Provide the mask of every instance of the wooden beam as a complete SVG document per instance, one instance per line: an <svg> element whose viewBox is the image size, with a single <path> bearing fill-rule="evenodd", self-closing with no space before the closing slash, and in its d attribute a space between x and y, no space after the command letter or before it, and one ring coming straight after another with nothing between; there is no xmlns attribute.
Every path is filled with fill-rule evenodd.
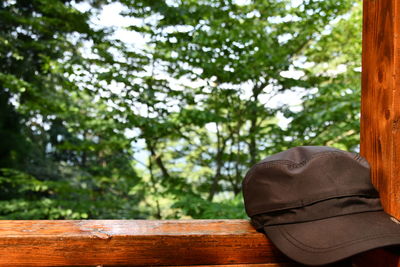
<svg viewBox="0 0 400 267"><path fill-rule="evenodd" d="M400 219L400 0L364 0L363 15L363 44L362 67L361 136L361 154L367 158L371 165L373 182L381 194L381 198L386 211Z"/></svg>
<svg viewBox="0 0 400 267"><path fill-rule="evenodd" d="M0 222L0 266L65 266L84 265L99 266L107 265L118 266L168 265L173 266L231 264L276 264L271 266L281 266L277 263L286 263L282 266L293 266L288 259L273 247L263 234L259 233L245 220L181 220L177 221L129 220L97 220L75 221L20 221L6 220Z"/></svg>
<svg viewBox="0 0 400 267"><path fill-rule="evenodd" d="M361 153L370 162L373 183L380 193L382 203L386 211L400 220L400 0L363 0L363 43L362 66L361 130ZM394 267L400 267L400 256L387 250L379 249L364 254L355 261L355 266Z"/></svg>

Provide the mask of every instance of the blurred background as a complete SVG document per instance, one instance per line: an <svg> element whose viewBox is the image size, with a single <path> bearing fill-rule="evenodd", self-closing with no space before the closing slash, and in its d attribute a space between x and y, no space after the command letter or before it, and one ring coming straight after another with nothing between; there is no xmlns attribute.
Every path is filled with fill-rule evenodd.
<svg viewBox="0 0 400 267"><path fill-rule="evenodd" d="M246 218L242 202L241 183L246 172L254 163L271 154L297 145L325 145L353 151L358 151L361 71L362 6L360 0L70 0L1 0L0 5L0 219L145 219Z"/></svg>

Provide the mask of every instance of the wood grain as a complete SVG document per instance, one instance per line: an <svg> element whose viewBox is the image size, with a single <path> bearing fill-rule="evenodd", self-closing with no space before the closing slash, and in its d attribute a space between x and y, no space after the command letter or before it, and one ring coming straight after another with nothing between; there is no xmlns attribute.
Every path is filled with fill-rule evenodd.
<svg viewBox="0 0 400 267"><path fill-rule="evenodd" d="M362 67L362 94L361 117L361 154L367 158L371 165L373 183L380 192L382 201L386 211L400 219L400 0L364 0L363 15L363 44Z"/></svg>
<svg viewBox="0 0 400 267"><path fill-rule="evenodd" d="M273 247L264 235L255 231L247 220L186 220L172 221L134 220L97 220L75 221L18 221L0 221L0 266L120 266L167 265L176 266L199 265L277 263L290 261Z"/></svg>
<svg viewBox="0 0 400 267"><path fill-rule="evenodd" d="M362 89L361 112L361 153L369 162L371 166L372 181L380 193L383 206L388 213L400 220L400 0L363 0L363 43L362 66ZM392 267L400 267L399 255L380 249L365 254L357 259L357 266Z"/></svg>

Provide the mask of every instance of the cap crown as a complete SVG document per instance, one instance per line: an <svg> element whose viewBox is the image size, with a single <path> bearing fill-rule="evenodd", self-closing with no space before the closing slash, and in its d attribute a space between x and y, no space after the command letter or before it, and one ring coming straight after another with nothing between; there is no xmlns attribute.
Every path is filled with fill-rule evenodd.
<svg viewBox="0 0 400 267"><path fill-rule="evenodd" d="M321 201L333 198L351 196L377 196L378 194L372 185L370 179L370 170L368 162L357 154L348 152L333 148L318 146L302 146L300 147L295 147L268 157L253 166L248 172L243 182L243 190L246 212L250 217L259 214L295 208L300 207Z"/></svg>

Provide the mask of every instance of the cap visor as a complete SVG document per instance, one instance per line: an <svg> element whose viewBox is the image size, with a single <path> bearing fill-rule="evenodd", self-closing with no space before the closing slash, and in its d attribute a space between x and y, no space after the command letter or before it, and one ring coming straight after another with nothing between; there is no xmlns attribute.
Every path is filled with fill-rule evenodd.
<svg viewBox="0 0 400 267"><path fill-rule="evenodd" d="M285 254L294 260L307 265L321 265L331 263L346 258L355 254L379 247L400 244L400 225L387 214L382 211L375 211L346 215L313 221L300 223L269 226L264 227L265 232L270 240Z"/></svg>

